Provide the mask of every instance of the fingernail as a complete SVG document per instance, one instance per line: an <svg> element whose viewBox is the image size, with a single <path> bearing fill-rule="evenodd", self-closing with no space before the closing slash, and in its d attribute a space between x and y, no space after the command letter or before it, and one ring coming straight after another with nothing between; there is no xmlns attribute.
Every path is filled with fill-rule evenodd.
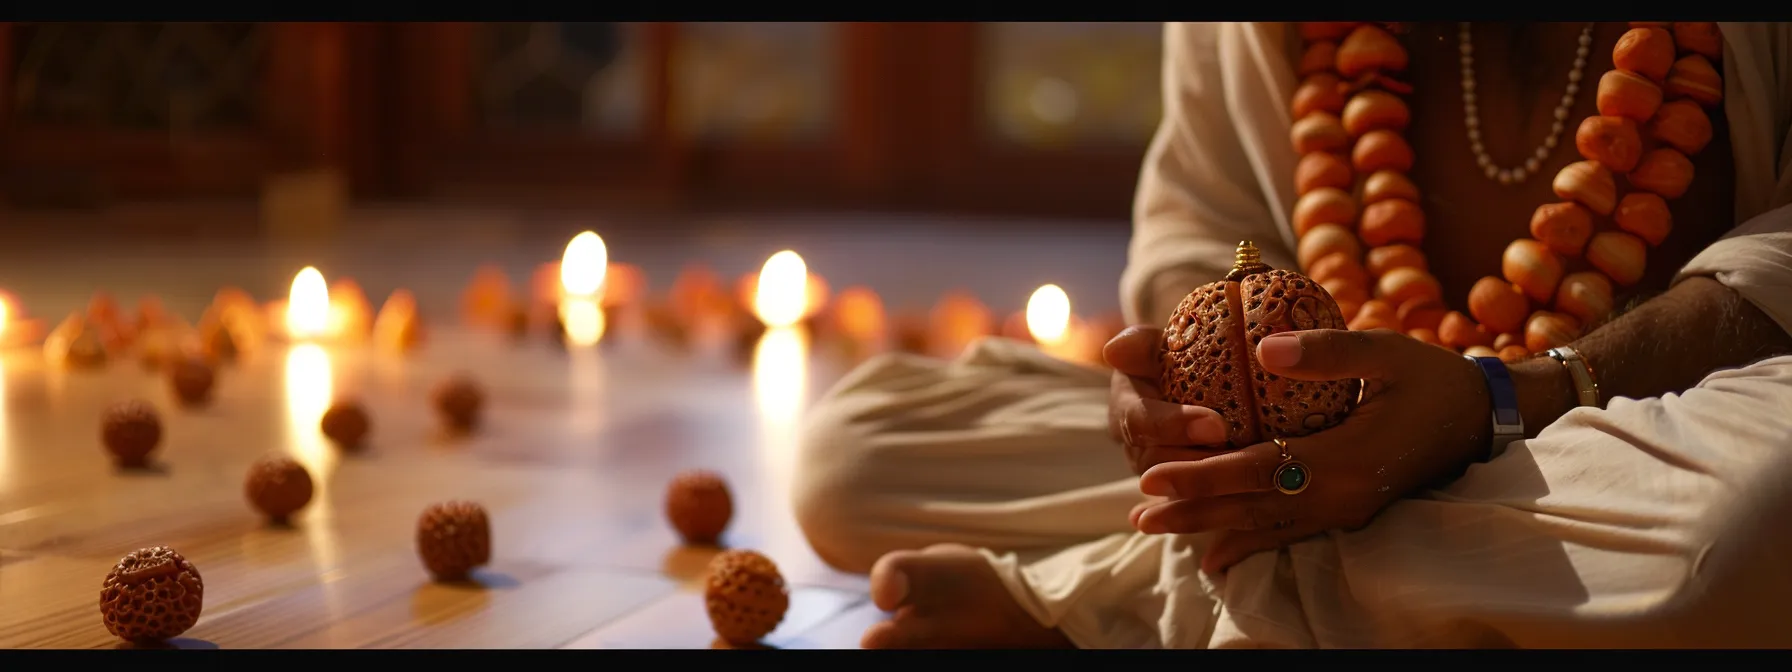
<svg viewBox="0 0 1792 672"><path fill-rule="evenodd" d="M1136 528L1143 513L1150 507L1146 505L1138 505L1129 513L1129 524Z"/></svg>
<svg viewBox="0 0 1792 672"><path fill-rule="evenodd" d="M1258 345L1258 358L1263 365L1273 367L1290 367L1299 363L1302 353L1302 348L1300 340L1297 336L1290 334L1278 334L1264 338Z"/></svg>
<svg viewBox="0 0 1792 672"><path fill-rule="evenodd" d="M893 610L901 605L905 604L910 587L909 579L904 571L892 571L887 580L873 585L874 590L878 593L874 596L874 602L882 608L886 605L891 605L885 610Z"/></svg>
<svg viewBox="0 0 1792 672"><path fill-rule="evenodd" d="M1188 437L1195 445L1206 446L1222 444L1227 439L1227 429L1223 420L1207 413L1203 413L1201 417L1189 423L1187 430Z"/></svg>
<svg viewBox="0 0 1792 672"><path fill-rule="evenodd" d="M1163 497L1177 497L1170 479L1162 477L1152 477L1149 469L1141 478L1140 485L1141 493L1148 496Z"/></svg>
<svg viewBox="0 0 1792 672"><path fill-rule="evenodd" d="M1154 506L1147 509L1137 518L1134 524L1135 528L1140 532L1146 534L1159 534L1163 533L1162 524L1155 517L1148 515L1154 510L1161 507Z"/></svg>

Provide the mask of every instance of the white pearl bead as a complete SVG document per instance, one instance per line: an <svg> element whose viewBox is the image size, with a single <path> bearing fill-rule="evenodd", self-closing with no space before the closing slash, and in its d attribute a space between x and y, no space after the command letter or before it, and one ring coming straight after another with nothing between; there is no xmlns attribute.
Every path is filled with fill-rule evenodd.
<svg viewBox="0 0 1792 672"><path fill-rule="evenodd" d="M1480 131L1477 100L1478 82L1475 78L1471 23L1459 22L1459 46L1462 94L1466 134L1477 164L1487 177L1505 185L1521 182L1538 172L1551 153L1559 144L1559 138L1576 101L1592 39L1593 24L1587 23L1579 37L1573 65L1569 72L1563 94L1553 112L1554 121L1549 134L1544 137L1541 145L1518 167L1501 169L1486 152Z"/></svg>

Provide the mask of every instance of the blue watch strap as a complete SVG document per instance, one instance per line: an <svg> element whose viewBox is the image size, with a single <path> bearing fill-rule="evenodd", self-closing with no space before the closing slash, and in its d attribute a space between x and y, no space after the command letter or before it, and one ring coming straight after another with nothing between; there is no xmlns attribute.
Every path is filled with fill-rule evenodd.
<svg viewBox="0 0 1792 672"><path fill-rule="evenodd" d="M1495 357L1464 356L1481 370L1488 386L1491 401L1493 433L1489 457L1497 456L1512 442L1524 438L1523 421L1518 409L1516 386L1504 362Z"/></svg>

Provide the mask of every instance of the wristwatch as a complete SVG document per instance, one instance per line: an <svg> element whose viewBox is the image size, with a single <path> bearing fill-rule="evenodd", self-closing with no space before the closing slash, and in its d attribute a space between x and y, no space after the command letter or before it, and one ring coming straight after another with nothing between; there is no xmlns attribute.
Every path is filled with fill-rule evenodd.
<svg viewBox="0 0 1792 672"><path fill-rule="evenodd" d="M1512 442L1524 439L1525 429L1519 410L1515 384L1504 362L1497 357L1464 356L1480 369L1488 385L1492 409L1492 434L1488 459L1500 456Z"/></svg>

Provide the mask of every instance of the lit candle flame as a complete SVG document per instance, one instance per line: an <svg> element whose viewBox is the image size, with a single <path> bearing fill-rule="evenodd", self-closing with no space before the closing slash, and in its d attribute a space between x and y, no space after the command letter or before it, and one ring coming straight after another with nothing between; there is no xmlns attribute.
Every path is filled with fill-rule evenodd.
<svg viewBox="0 0 1792 672"><path fill-rule="evenodd" d="M601 238L593 231L584 231L575 236L566 247L560 267L561 285L566 296L587 297L595 295L602 287L607 271L608 263L607 248Z"/></svg>
<svg viewBox="0 0 1792 672"><path fill-rule="evenodd" d="M1060 345L1068 339L1071 314L1069 298L1064 290L1056 285L1050 284L1038 288L1031 296L1026 307L1026 319L1028 330L1034 339L1042 345L1053 346Z"/></svg>
<svg viewBox="0 0 1792 672"><path fill-rule="evenodd" d="M809 308L809 278L805 262L795 251L785 250L772 255L765 263L758 277L755 290L754 307L756 315L768 328L775 329L793 326L803 319Z"/></svg>
<svg viewBox="0 0 1792 672"><path fill-rule="evenodd" d="M314 267L306 267L297 274L291 286L285 317L288 334L294 339L307 339L323 335L329 329L331 318L331 308L327 283L320 271Z"/></svg>

